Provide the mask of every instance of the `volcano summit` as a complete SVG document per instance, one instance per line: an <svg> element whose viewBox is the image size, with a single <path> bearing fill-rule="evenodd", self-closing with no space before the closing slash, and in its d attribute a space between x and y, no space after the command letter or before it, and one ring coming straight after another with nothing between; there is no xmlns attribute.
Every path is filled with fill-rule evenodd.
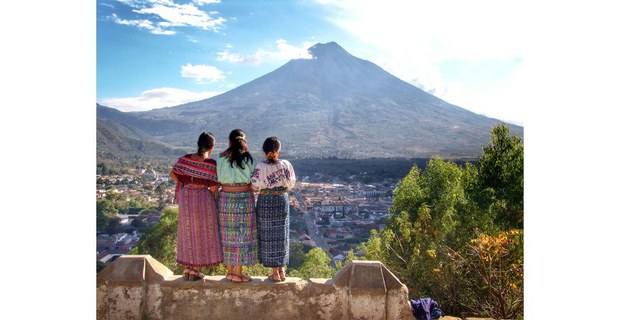
<svg viewBox="0 0 620 320"><path fill-rule="evenodd" d="M269 136L278 136L283 143L286 157L326 157L333 156L342 158L395 157L420 158L440 155L445 158L471 158L480 156L484 145L488 144L492 127L503 122L468 111L446 102L392 75L373 63L353 56L333 41L308 48L314 58L292 60L277 69L254 80L215 97L182 105L143 112L120 113L98 105L97 118L109 121L117 121L150 135L154 140L169 145L194 147L196 138L201 131L211 131L216 135L219 147L223 148L229 132L236 127L246 132L252 152L259 152L263 140ZM513 133L523 137L523 127L508 124Z"/></svg>

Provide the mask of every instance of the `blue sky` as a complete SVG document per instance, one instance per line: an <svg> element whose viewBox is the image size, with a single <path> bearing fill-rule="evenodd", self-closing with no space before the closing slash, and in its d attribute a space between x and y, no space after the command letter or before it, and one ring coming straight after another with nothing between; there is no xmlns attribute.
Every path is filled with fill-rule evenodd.
<svg viewBox="0 0 620 320"><path fill-rule="evenodd" d="M517 4L498 5L491 2L400 1L311 0L289 1L165 0L97 0L97 102L124 111L137 111L176 105L206 98L225 92L274 70L291 59L307 56L306 49L314 44L334 41L355 56L374 62L392 74L445 100L480 114L523 125L524 109L518 104L523 99L511 97L509 92L522 84L525 59L522 18L525 8Z"/></svg>

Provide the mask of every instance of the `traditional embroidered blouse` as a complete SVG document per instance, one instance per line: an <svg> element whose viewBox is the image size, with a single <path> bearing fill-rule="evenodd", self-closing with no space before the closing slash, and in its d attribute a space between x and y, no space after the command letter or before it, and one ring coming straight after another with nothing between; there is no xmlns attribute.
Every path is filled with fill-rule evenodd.
<svg viewBox="0 0 620 320"><path fill-rule="evenodd" d="M183 184L201 184L209 186L217 185L218 181L216 169L216 161L207 157L203 162L192 160L191 154L187 154L177 160L177 162L173 167L172 171L177 175L178 183Z"/></svg>
<svg viewBox="0 0 620 320"><path fill-rule="evenodd" d="M279 160L275 163L272 163L265 161L258 163L251 180L252 186L256 189L268 189L278 187L285 187L288 192L294 187L296 180L294 169L290 162L286 160Z"/></svg>
<svg viewBox="0 0 620 320"><path fill-rule="evenodd" d="M246 159L244 162L244 169L239 168L235 162L233 162L233 166L231 167L227 154L224 152L219 154L217 161L217 173L218 181L222 184L234 184L249 183L253 173L256 166L256 161L250 162Z"/></svg>

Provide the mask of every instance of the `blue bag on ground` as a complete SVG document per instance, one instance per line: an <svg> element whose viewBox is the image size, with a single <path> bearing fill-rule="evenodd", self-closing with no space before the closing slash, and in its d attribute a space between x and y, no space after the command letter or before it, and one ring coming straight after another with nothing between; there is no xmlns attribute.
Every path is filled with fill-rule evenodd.
<svg viewBox="0 0 620 320"><path fill-rule="evenodd" d="M446 315L439 308L438 303L430 298L424 298L417 300L410 300L411 308L413 314L416 320L432 320L439 319L440 317Z"/></svg>

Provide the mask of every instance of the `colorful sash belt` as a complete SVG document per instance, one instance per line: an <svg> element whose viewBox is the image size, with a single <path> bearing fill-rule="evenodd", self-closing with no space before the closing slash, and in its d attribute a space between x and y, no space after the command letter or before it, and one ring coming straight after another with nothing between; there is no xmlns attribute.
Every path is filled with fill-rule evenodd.
<svg viewBox="0 0 620 320"><path fill-rule="evenodd" d="M265 189L261 189L260 192L261 195L280 195L288 193L285 187L274 187L276 188Z"/></svg>
<svg viewBox="0 0 620 320"><path fill-rule="evenodd" d="M204 184L194 184L190 183L188 184L183 184L181 188L194 189L202 189L209 188L209 186Z"/></svg>
<svg viewBox="0 0 620 320"><path fill-rule="evenodd" d="M224 192L247 192L251 191L251 185L249 184L238 184L224 185L223 183L221 191Z"/></svg>

